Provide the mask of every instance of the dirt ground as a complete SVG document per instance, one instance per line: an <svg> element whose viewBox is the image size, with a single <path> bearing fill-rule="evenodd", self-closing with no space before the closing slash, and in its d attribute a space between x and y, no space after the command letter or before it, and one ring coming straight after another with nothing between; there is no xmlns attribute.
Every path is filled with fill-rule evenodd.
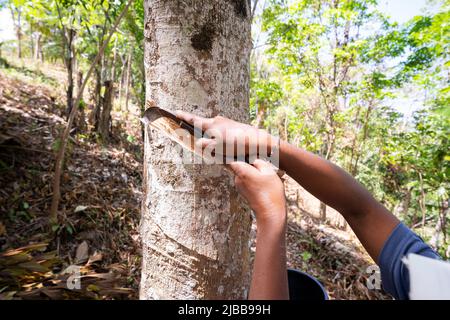
<svg viewBox="0 0 450 320"><path fill-rule="evenodd" d="M107 146L99 144L95 135L74 133L70 141L65 173L62 179L61 218L59 224L49 225L48 216L51 199L51 183L53 176L55 150L57 150L59 132L65 122L62 80L62 71L49 68L36 69L11 65L0 70L0 299L34 299L39 298L62 299L137 299L140 273L140 258L139 219L141 195L142 143L138 121L128 121L125 127L118 120L122 116L119 110L113 113L113 138ZM317 200L288 178L285 183L289 209L288 242L288 266L310 273L325 285L331 299L390 299L387 294L367 289L366 282L369 275L365 269L373 264L350 230L344 230L345 223L336 212L329 210L329 223L320 223L317 218ZM66 268L74 264L79 265L84 285L79 289L67 290L65 284L70 274Z"/></svg>

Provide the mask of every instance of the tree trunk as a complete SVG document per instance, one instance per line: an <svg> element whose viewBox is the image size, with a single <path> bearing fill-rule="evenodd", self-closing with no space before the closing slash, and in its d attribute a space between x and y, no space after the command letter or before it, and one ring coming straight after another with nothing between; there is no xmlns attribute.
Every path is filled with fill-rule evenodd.
<svg viewBox="0 0 450 320"><path fill-rule="evenodd" d="M87 128L86 121L85 108L85 104L83 103L82 107L80 104L79 108L78 117L77 115L75 122L74 120L75 125L80 131L81 132L85 132ZM81 88L82 88L83 79L83 75L82 71L79 70L77 73L77 96L82 94Z"/></svg>
<svg viewBox="0 0 450 320"><path fill-rule="evenodd" d="M90 123L94 126L95 130L97 129L100 116L101 106L101 90L102 84L101 79L101 66L99 63L99 65L95 67L95 86L93 91L93 95L92 99L94 103L94 108L90 116Z"/></svg>
<svg viewBox="0 0 450 320"><path fill-rule="evenodd" d="M125 69L127 62L127 57L126 55L120 56L122 64L120 73L119 82L118 98L120 106L121 111L122 109L121 105L122 101L122 89L124 81L125 75Z"/></svg>
<svg viewBox="0 0 450 320"><path fill-rule="evenodd" d="M257 111L255 124L257 128L262 128L264 127L264 123L265 117L266 108L264 103L258 103L257 106Z"/></svg>
<svg viewBox="0 0 450 320"><path fill-rule="evenodd" d="M21 13L19 10L18 15L18 21L17 30L18 48L18 58L21 59L22 57L22 36L21 19Z"/></svg>
<svg viewBox="0 0 450 320"><path fill-rule="evenodd" d="M10 9L15 30L17 38L18 46L17 55L20 60L22 57L22 37L21 18L21 9L19 8L15 8L14 9L12 5L10 5ZM15 14L15 13L17 13L17 18Z"/></svg>
<svg viewBox="0 0 450 320"><path fill-rule="evenodd" d="M132 58L131 49L127 60L127 71L125 89L126 90L125 97L125 111L128 118L129 106L128 108L129 100L129 93L131 74L131 62Z"/></svg>
<svg viewBox="0 0 450 320"><path fill-rule="evenodd" d="M34 59L36 62L39 58L39 55L41 51L40 46L41 37L41 33L37 32L36 35L34 51Z"/></svg>
<svg viewBox="0 0 450 320"><path fill-rule="evenodd" d="M179 148L162 134L146 126L145 130L144 195L142 206L141 232L143 244L143 257L140 299L241 299L247 297L250 276L249 241L251 218L248 208L233 186L233 178L222 165L187 164L175 159L180 159ZM250 24L248 1L197 0L175 1L145 0L145 46L146 94L148 103L170 110L183 109L203 116L212 117L218 114L240 121L248 121L249 57L251 47Z"/></svg>
<svg viewBox="0 0 450 320"><path fill-rule="evenodd" d="M102 109L101 116L99 120L97 133L98 132L103 142L107 141L109 137L109 131L111 120L112 101L113 85L113 81L107 80L109 81L105 81L105 91L102 104Z"/></svg>
<svg viewBox="0 0 450 320"><path fill-rule="evenodd" d="M67 106L66 113L67 119L70 114L73 107L73 98L74 84L73 77L74 57L75 53L74 48L75 29L68 29L67 54L66 59L67 77L68 81L67 94Z"/></svg>
<svg viewBox="0 0 450 320"><path fill-rule="evenodd" d="M117 37L114 44L114 48L113 59L111 69L111 75L110 79L112 83L111 94L111 107L113 107L114 103L115 94L115 90L116 72L117 54Z"/></svg>

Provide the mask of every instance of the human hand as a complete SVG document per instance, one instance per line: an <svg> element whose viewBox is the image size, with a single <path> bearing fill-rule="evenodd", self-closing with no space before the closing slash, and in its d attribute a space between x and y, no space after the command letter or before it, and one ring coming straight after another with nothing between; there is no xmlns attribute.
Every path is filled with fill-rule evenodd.
<svg viewBox="0 0 450 320"><path fill-rule="evenodd" d="M252 165L242 162L233 162L229 165L235 174L235 185L239 192L244 196L255 213L257 221L258 228L270 227L272 228L277 226L284 227L286 219L286 204L283 184L272 165L265 161L258 159Z"/></svg>
<svg viewBox="0 0 450 320"><path fill-rule="evenodd" d="M208 148L210 151L214 149L216 154L221 154L230 157L237 157L251 155L270 156L273 148L278 145L278 139L272 136L265 131L246 124L240 123L235 121L221 116L217 116L213 118L205 118L182 111L177 111L176 116L181 119L200 129L205 132L205 136L197 141L197 145L203 149Z"/></svg>

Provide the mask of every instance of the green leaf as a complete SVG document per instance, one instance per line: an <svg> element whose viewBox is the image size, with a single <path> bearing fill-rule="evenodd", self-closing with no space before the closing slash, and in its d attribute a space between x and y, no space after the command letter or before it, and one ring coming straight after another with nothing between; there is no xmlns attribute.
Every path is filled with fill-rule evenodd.
<svg viewBox="0 0 450 320"><path fill-rule="evenodd" d="M301 255L303 261L307 262L312 258L312 254L310 252L306 251L304 251Z"/></svg>
<svg viewBox="0 0 450 320"><path fill-rule="evenodd" d="M60 227L60 225L58 224L53 224L51 227L52 232L56 232Z"/></svg>

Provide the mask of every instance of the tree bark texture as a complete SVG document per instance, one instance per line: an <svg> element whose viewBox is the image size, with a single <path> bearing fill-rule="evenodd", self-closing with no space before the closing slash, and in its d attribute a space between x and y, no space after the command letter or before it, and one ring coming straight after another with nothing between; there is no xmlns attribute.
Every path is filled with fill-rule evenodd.
<svg viewBox="0 0 450 320"><path fill-rule="evenodd" d="M107 141L109 137L111 122L112 99L113 93L113 81L109 80L105 82L105 91L104 96L102 99L102 105L101 116L99 120L98 127L98 132L103 142Z"/></svg>
<svg viewBox="0 0 450 320"><path fill-rule="evenodd" d="M75 52L74 43L76 32L74 29L69 29L67 37L67 46L66 59L67 79L68 83L67 88L67 96L66 117L68 118L70 114L73 107L73 97L74 85L73 76L74 64Z"/></svg>
<svg viewBox="0 0 450 320"><path fill-rule="evenodd" d="M142 205L141 233L143 244L143 257L140 299L242 299L247 297L250 277L250 257L249 238L251 223L250 210L234 188L234 177L221 165L191 164L181 163L179 148L162 134L146 126L145 133L144 181L144 197ZM145 44L146 96L148 104L172 111L180 109L211 118L219 114L240 121L248 122L249 58L251 46L249 0L187 0L181 1L145 0Z"/></svg>
<svg viewBox="0 0 450 320"><path fill-rule="evenodd" d="M132 58L131 49L129 55L128 53L127 66L126 80L125 91L126 89L125 98L125 111L127 112L127 116L128 118L129 106L129 92L131 81L131 66Z"/></svg>

